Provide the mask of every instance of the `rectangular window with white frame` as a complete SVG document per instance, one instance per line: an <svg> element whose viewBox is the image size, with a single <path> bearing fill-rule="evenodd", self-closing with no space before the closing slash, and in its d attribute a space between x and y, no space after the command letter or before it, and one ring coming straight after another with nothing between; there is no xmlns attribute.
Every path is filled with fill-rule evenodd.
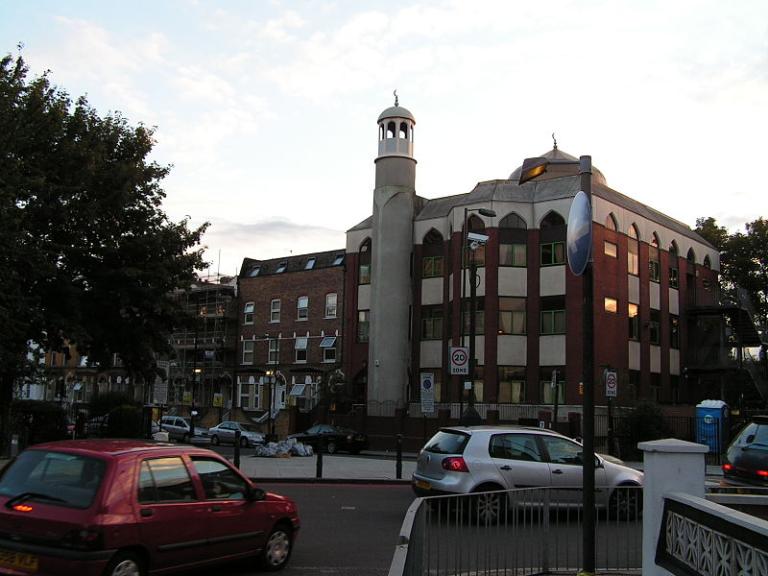
<svg viewBox="0 0 768 576"><path fill-rule="evenodd" d="M279 323L280 321L281 303L280 299L272 299L270 305L270 323Z"/></svg>
<svg viewBox="0 0 768 576"><path fill-rule="evenodd" d="M254 358L254 346L255 342L251 340L252 341L242 341L242 364L253 364Z"/></svg>
<svg viewBox="0 0 768 576"><path fill-rule="evenodd" d="M243 324L248 325L253 324L254 318L254 312L255 302L246 302L244 306L244 313Z"/></svg>
<svg viewBox="0 0 768 576"><path fill-rule="evenodd" d="M295 340L295 363L306 363L308 355L307 349L308 349L308 337L297 337Z"/></svg>
<svg viewBox="0 0 768 576"><path fill-rule="evenodd" d="M336 362L337 358L336 351L336 336L327 336L322 339L320 343L320 347L323 352L323 363L332 363Z"/></svg>
<svg viewBox="0 0 768 576"><path fill-rule="evenodd" d="M326 294L325 313L325 318L337 318L337 293L330 293Z"/></svg>
<svg viewBox="0 0 768 576"><path fill-rule="evenodd" d="M300 296L297 300L297 320L308 320L308 302L309 300L307 296Z"/></svg>
<svg viewBox="0 0 768 576"><path fill-rule="evenodd" d="M269 341L268 364L277 364L279 361L279 339L275 338L271 338Z"/></svg>

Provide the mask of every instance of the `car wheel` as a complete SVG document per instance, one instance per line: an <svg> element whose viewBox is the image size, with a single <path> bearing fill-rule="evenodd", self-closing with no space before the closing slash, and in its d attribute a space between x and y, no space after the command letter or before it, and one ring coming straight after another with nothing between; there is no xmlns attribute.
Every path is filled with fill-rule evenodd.
<svg viewBox="0 0 768 576"><path fill-rule="evenodd" d="M217 435L213 435L211 438L211 444L215 446L218 446L219 444L219 439Z"/></svg>
<svg viewBox="0 0 768 576"><path fill-rule="evenodd" d="M502 516L505 510L507 501L506 494L498 491L501 487L494 485L482 485L476 489L476 492L470 500L471 522L481 525L488 525L497 523Z"/></svg>
<svg viewBox="0 0 768 576"><path fill-rule="evenodd" d="M129 552L118 552L112 559L105 570L104 576L143 576L146 574L142 560L136 554Z"/></svg>
<svg viewBox="0 0 768 576"><path fill-rule="evenodd" d="M338 448L337 447L336 443L333 441L328 441L326 445L326 452L329 454L334 454L336 453Z"/></svg>
<svg viewBox="0 0 768 576"><path fill-rule="evenodd" d="M622 485L614 488L609 501L609 517L619 520L634 520L642 516L642 491L640 487L635 485Z"/></svg>
<svg viewBox="0 0 768 576"><path fill-rule="evenodd" d="M275 571L280 570L285 567L291 555L293 535L291 529L284 525L280 524L274 528L267 538L261 557L260 562L263 568L268 571Z"/></svg>
<svg viewBox="0 0 768 576"><path fill-rule="evenodd" d="M240 446L243 448L247 448L248 446L248 438L244 436L241 436L240 441Z"/></svg>

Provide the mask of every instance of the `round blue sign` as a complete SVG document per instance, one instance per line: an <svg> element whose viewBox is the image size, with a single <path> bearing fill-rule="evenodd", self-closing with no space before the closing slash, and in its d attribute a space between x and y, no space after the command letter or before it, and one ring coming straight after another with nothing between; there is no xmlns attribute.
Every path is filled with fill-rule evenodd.
<svg viewBox="0 0 768 576"><path fill-rule="evenodd" d="M567 227L567 240L566 247L568 264L573 274L578 276L582 275L591 257L592 241L592 214L591 207L588 197L583 191L579 191L574 198L569 211Z"/></svg>

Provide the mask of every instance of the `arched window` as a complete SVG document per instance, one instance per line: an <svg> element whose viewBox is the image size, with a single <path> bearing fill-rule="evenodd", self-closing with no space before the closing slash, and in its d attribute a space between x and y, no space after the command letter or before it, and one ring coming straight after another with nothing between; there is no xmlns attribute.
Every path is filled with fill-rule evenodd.
<svg viewBox="0 0 768 576"><path fill-rule="evenodd" d="M441 277L444 275L444 242L442 234L433 228L424 236L422 251L422 278Z"/></svg>
<svg viewBox="0 0 768 576"><path fill-rule="evenodd" d="M633 224L629 226L628 235L628 273L637 276L639 275L639 235L637 227Z"/></svg>
<svg viewBox="0 0 768 576"><path fill-rule="evenodd" d="M407 139L408 137L408 126L406 122L400 122L399 138L403 139Z"/></svg>
<svg viewBox="0 0 768 576"><path fill-rule="evenodd" d="M660 282L660 272L659 249L659 240L658 236L654 231L649 248L649 279L653 282Z"/></svg>
<svg viewBox="0 0 768 576"><path fill-rule="evenodd" d="M540 228L542 230L566 225L565 219L558 213L554 211L550 211L542 220L540 224Z"/></svg>
<svg viewBox="0 0 768 576"><path fill-rule="evenodd" d="M611 213L606 217L605 222L605 228L608 230L617 231L618 228L616 219L613 213Z"/></svg>
<svg viewBox="0 0 768 576"><path fill-rule="evenodd" d="M669 284L671 288L679 288L679 272L678 261L679 249L677 243L673 240L669 247Z"/></svg>
<svg viewBox="0 0 768 576"><path fill-rule="evenodd" d="M711 261L709 255L705 255L703 262L703 266L706 268L711 268Z"/></svg>
<svg viewBox="0 0 768 576"><path fill-rule="evenodd" d="M361 245L359 253L359 267L358 284L362 285L365 284L370 284L371 280L371 239L366 239Z"/></svg>
<svg viewBox="0 0 768 576"><path fill-rule="evenodd" d="M393 138L395 137L396 129L396 124L394 121L390 121L387 125L387 139Z"/></svg>
<svg viewBox="0 0 768 576"><path fill-rule="evenodd" d="M517 214L513 212L509 214L500 220L499 224L499 228L518 229L527 229L527 225L525 221L522 217Z"/></svg>
<svg viewBox="0 0 768 576"><path fill-rule="evenodd" d="M540 222L540 266L549 266L565 264L565 241L567 232L565 219L558 213L554 211L550 211Z"/></svg>
<svg viewBox="0 0 768 576"><path fill-rule="evenodd" d="M523 267L527 266L527 225L524 219L515 213L510 213L499 221L499 266Z"/></svg>
<svg viewBox="0 0 768 576"><path fill-rule="evenodd" d="M693 264L695 264L696 258L693 248L690 248L688 252L687 253L687 261Z"/></svg>

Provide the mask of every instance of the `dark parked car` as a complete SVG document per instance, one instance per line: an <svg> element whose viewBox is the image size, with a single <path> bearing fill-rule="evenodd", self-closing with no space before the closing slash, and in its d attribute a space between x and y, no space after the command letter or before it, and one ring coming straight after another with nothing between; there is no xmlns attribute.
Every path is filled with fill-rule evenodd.
<svg viewBox="0 0 768 576"><path fill-rule="evenodd" d="M288 498L261 490L217 453L199 447L131 440L95 439L43 443L26 450L7 466L0 478L0 573L98 576L124 576L194 569L220 562L256 556L265 570L280 570L288 562L300 524L296 504Z"/></svg>
<svg viewBox="0 0 768 576"><path fill-rule="evenodd" d="M295 439L301 443L311 445L315 451L321 449L331 454L341 450L356 454L368 448L368 439L366 435L355 431L351 429L324 424L319 424L313 426L304 432L293 434L287 437Z"/></svg>
<svg viewBox="0 0 768 576"><path fill-rule="evenodd" d="M735 436L727 448L726 459L722 466L725 483L744 483L764 486L768 486L768 415L753 416L750 422Z"/></svg>

